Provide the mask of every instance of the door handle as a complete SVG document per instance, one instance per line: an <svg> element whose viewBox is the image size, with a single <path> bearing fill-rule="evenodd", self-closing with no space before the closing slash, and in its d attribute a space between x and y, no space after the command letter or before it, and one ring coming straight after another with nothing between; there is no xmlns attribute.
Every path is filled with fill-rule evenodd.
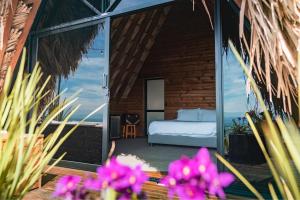
<svg viewBox="0 0 300 200"><path fill-rule="evenodd" d="M103 73L103 77L102 86L103 89L108 89L108 75L105 73Z"/></svg>

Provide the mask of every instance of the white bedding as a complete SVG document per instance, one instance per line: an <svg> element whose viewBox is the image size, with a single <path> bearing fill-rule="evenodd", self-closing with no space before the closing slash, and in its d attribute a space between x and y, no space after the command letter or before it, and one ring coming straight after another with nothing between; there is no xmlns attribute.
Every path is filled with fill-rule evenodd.
<svg viewBox="0 0 300 200"><path fill-rule="evenodd" d="M189 122L187 121L168 120L164 121L154 121L150 123L148 130L149 134L152 135L156 134L163 135L185 136L194 137L216 137L216 122Z"/></svg>

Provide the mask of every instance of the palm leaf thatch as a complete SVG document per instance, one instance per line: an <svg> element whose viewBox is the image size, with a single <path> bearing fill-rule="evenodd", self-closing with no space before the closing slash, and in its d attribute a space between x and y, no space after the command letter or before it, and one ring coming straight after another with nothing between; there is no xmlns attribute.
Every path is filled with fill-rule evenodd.
<svg viewBox="0 0 300 200"><path fill-rule="evenodd" d="M286 112L291 114L293 111L293 105L296 105L298 96L297 92L298 86L297 54L300 50L300 1L288 0L283 1L275 0L240 0L240 21L239 36L243 43L250 59L250 69L255 75L256 80L259 85L264 84L264 89L268 92L265 96L269 102L274 103ZM243 27L245 14L250 21L251 31L250 42L248 42L245 36Z"/></svg>
<svg viewBox="0 0 300 200"><path fill-rule="evenodd" d="M33 0L29 1L21 0L0 0L0 88L2 88L5 76L6 76L7 68L10 67L13 69L16 65L29 32L35 16L41 1L42 0Z"/></svg>

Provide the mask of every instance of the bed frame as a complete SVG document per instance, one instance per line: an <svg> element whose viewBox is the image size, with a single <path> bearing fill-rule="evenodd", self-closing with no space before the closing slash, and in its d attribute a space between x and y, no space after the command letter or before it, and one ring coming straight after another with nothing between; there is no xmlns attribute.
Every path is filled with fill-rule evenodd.
<svg viewBox="0 0 300 200"><path fill-rule="evenodd" d="M214 137L205 137L201 138L184 136L173 136L172 134L168 135L152 134L150 135L149 133L148 138L148 142L150 145L155 144L163 144L174 145L187 146L200 147L217 148L217 140L216 136Z"/></svg>

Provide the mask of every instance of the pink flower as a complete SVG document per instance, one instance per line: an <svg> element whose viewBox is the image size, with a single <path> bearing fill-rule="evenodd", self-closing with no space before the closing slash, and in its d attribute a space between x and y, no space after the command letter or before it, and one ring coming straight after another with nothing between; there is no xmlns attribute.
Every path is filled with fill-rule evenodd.
<svg viewBox="0 0 300 200"><path fill-rule="evenodd" d="M134 194L138 196L138 198L143 197L142 189L142 185L148 180L148 176L142 171L141 166L138 166L133 169L127 166L120 164L115 158L111 158L105 165L98 168L97 171L97 178L93 178L91 177L84 180L83 187L78 187L81 180L80 176L68 176L61 178L58 182L56 186L55 196L70 200L77 200L85 198L88 190L101 191L109 188L115 190L118 194L118 199L131 199L132 195Z"/></svg>
<svg viewBox="0 0 300 200"><path fill-rule="evenodd" d="M170 176L171 176L178 180L182 179L187 180L192 177L194 176L192 169L193 164L194 164L192 160L185 156L184 156L180 159L175 161L171 163L170 162L168 173L169 171Z"/></svg>
<svg viewBox="0 0 300 200"><path fill-rule="evenodd" d="M196 155L196 156L191 159L185 156L178 160L174 161L170 163L169 168L168 175L160 182L168 188L168 194L171 199L176 195L181 199L189 200L190 199L205 199L205 194L207 191L211 195L216 195L222 198L225 198L225 194L222 188L229 186L233 182L234 178L230 173L218 173L217 167L211 159L209 152L206 148L201 148Z"/></svg>
<svg viewBox="0 0 300 200"><path fill-rule="evenodd" d="M66 199L75 200L80 199L81 193L84 193L84 191L80 190L77 192L79 184L81 180L81 177L79 176L62 176L58 181L56 185L56 190L55 188L54 196L58 197L62 197Z"/></svg>
<svg viewBox="0 0 300 200"><path fill-rule="evenodd" d="M102 189L103 184L97 179L99 178L89 178L85 180L84 183L84 188L86 188L88 190L98 191Z"/></svg>
<svg viewBox="0 0 300 200"><path fill-rule="evenodd" d="M226 196L224 191L223 188L227 187L234 181L234 177L232 174L225 172L219 174L217 173L215 173L210 183L209 190L208 190L210 195L214 195L218 196L222 199L225 199Z"/></svg>
<svg viewBox="0 0 300 200"><path fill-rule="evenodd" d="M138 166L133 169L127 166L121 164L115 159L117 158L112 158L111 160L107 162L107 164L102 167L99 167L97 171L98 175L98 179L96 181L99 183L87 183L92 187L98 188L100 184L100 188L104 189L108 187L109 187L121 194L125 194L121 197L124 198L128 196L129 195L130 197L132 193L139 194L141 193L141 189L143 184L148 180L148 176L143 172L140 166Z"/></svg>
<svg viewBox="0 0 300 200"><path fill-rule="evenodd" d="M176 192L180 198L180 199L189 200L203 200L205 199L205 195L204 191L200 190L199 189L197 186L193 186L189 184L185 184L180 187L178 187Z"/></svg>

